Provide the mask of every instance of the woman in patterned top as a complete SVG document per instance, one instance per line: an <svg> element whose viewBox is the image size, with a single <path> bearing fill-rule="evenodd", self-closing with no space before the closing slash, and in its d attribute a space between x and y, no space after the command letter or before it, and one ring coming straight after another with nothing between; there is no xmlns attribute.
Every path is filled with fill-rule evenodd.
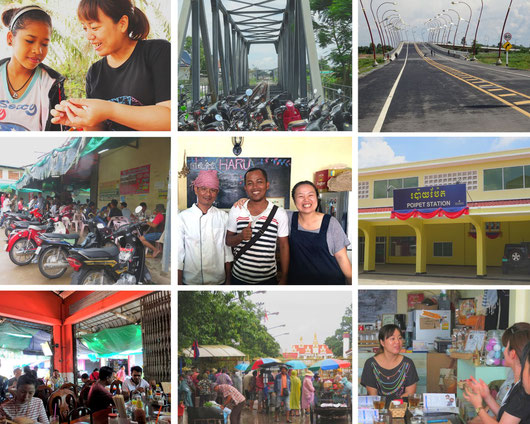
<svg viewBox="0 0 530 424"><path fill-rule="evenodd" d="M410 395L416 392L416 386L419 379L414 364L412 360L400 354L403 344L403 339L401 331L399 327L393 324L389 324L382 327L378 336L380 347L379 352L373 357L366 361L364 367L361 379L361 384L366 387L368 394L372 396L377 395L386 397L386 406L388 406L391 400L398 399L404 396Z"/></svg>
<svg viewBox="0 0 530 424"><path fill-rule="evenodd" d="M13 399L7 402L0 407L0 417L4 417L12 421L20 422L22 417L44 424L49 424L49 421L45 411L43 403L41 399L34 397L37 385L37 381L31 374L25 374L18 378L16 395Z"/></svg>

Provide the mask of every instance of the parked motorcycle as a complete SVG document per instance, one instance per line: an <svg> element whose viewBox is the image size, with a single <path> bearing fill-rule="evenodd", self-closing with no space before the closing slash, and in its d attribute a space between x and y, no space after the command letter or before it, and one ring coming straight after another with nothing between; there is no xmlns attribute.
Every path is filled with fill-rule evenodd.
<svg viewBox="0 0 530 424"><path fill-rule="evenodd" d="M94 219L90 219L87 223L89 230L88 234L81 244L77 244L80 236L76 234L47 233L39 235L42 243L37 249L38 263L39 269L42 275L49 279L54 279L59 278L65 273L69 266L67 259L69 253L72 248L82 248L80 249L103 247L107 244L111 244L113 236L110 229Z"/></svg>
<svg viewBox="0 0 530 424"><path fill-rule="evenodd" d="M67 260L74 270L72 277L71 284L77 285L98 284L142 284L151 283L151 276L147 268L145 259L145 248L139 238L141 234L141 228L144 224L140 222L124 225L114 232L114 240L119 244L101 248L71 248ZM136 215L142 211L140 206L135 209Z"/></svg>

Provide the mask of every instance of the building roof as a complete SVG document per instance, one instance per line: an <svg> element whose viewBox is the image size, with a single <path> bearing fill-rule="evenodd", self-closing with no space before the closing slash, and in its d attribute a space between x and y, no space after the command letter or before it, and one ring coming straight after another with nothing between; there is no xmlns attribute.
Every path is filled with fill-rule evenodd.
<svg viewBox="0 0 530 424"><path fill-rule="evenodd" d="M365 175L387 173L390 171L396 171L436 168L459 165L463 165L490 162L496 162L500 160L512 159L530 158L530 148L521 149L496 152L491 152L480 154L460 156L423 161L411 162L359 169L359 175Z"/></svg>
<svg viewBox="0 0 530 424"><path fill-rule="evenodd" d="M205 345L203 346L199 346L199 357L207 358L218 357L245 357L246 355L242 352L237 349L230 346L224 345ZM192 349L188 348L182 350L183 356L190 357L194 356Z"/></svg>

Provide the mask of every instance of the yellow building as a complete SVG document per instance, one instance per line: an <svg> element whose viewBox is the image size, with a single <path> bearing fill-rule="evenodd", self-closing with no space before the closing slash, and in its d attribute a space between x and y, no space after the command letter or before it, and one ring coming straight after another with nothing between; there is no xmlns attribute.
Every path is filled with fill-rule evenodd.
<svg viewBox="0 0 530 424"><path fill-rule="evenodd" d="M530 241L530 149L515 150L472 155L361 169L359 173L358 191L359 221L359 260L365 272L375 271L378 264L414 264L416 274L427 273L427 265L455 265L476 267L476 277L487 276L487 267L501 267L505 244ZM442 214L431 218L413 217L404 220L392 217L394 189L404 188L445 186L459 183L466 184L467 212L453 219Z"/></svg>

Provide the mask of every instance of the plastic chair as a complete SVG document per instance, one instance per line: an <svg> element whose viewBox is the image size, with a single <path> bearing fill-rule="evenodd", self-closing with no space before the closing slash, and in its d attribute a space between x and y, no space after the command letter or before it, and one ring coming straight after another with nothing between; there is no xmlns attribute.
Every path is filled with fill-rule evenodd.
<svg viewBox="0 0 530 424"><path fill-rule="evenodd" d="M129 221L126 217L120 216L115 216L110 218L109 223L108 225L115 230L119 229L122 226L126 225L130 222Z"/></svg>
<svg viewBox="0 0 530 424"><path fill-rule="evenodd" d="M78 212L76 212L73 217L72 221L71 222L75 232L78 232L78 229L81 227L82 223L82 215Z"/></svg>
<svg viewBox="0 0 530 424"><path fill-rule="evenodd" d="M82 417L88 415L90 416L90 423L93 424L93 417L92 410L89 408L85 406L81 406L76 408L72 411L70 413L68 416L68 424L70 424L72 420L74 420Z"/></svg>

